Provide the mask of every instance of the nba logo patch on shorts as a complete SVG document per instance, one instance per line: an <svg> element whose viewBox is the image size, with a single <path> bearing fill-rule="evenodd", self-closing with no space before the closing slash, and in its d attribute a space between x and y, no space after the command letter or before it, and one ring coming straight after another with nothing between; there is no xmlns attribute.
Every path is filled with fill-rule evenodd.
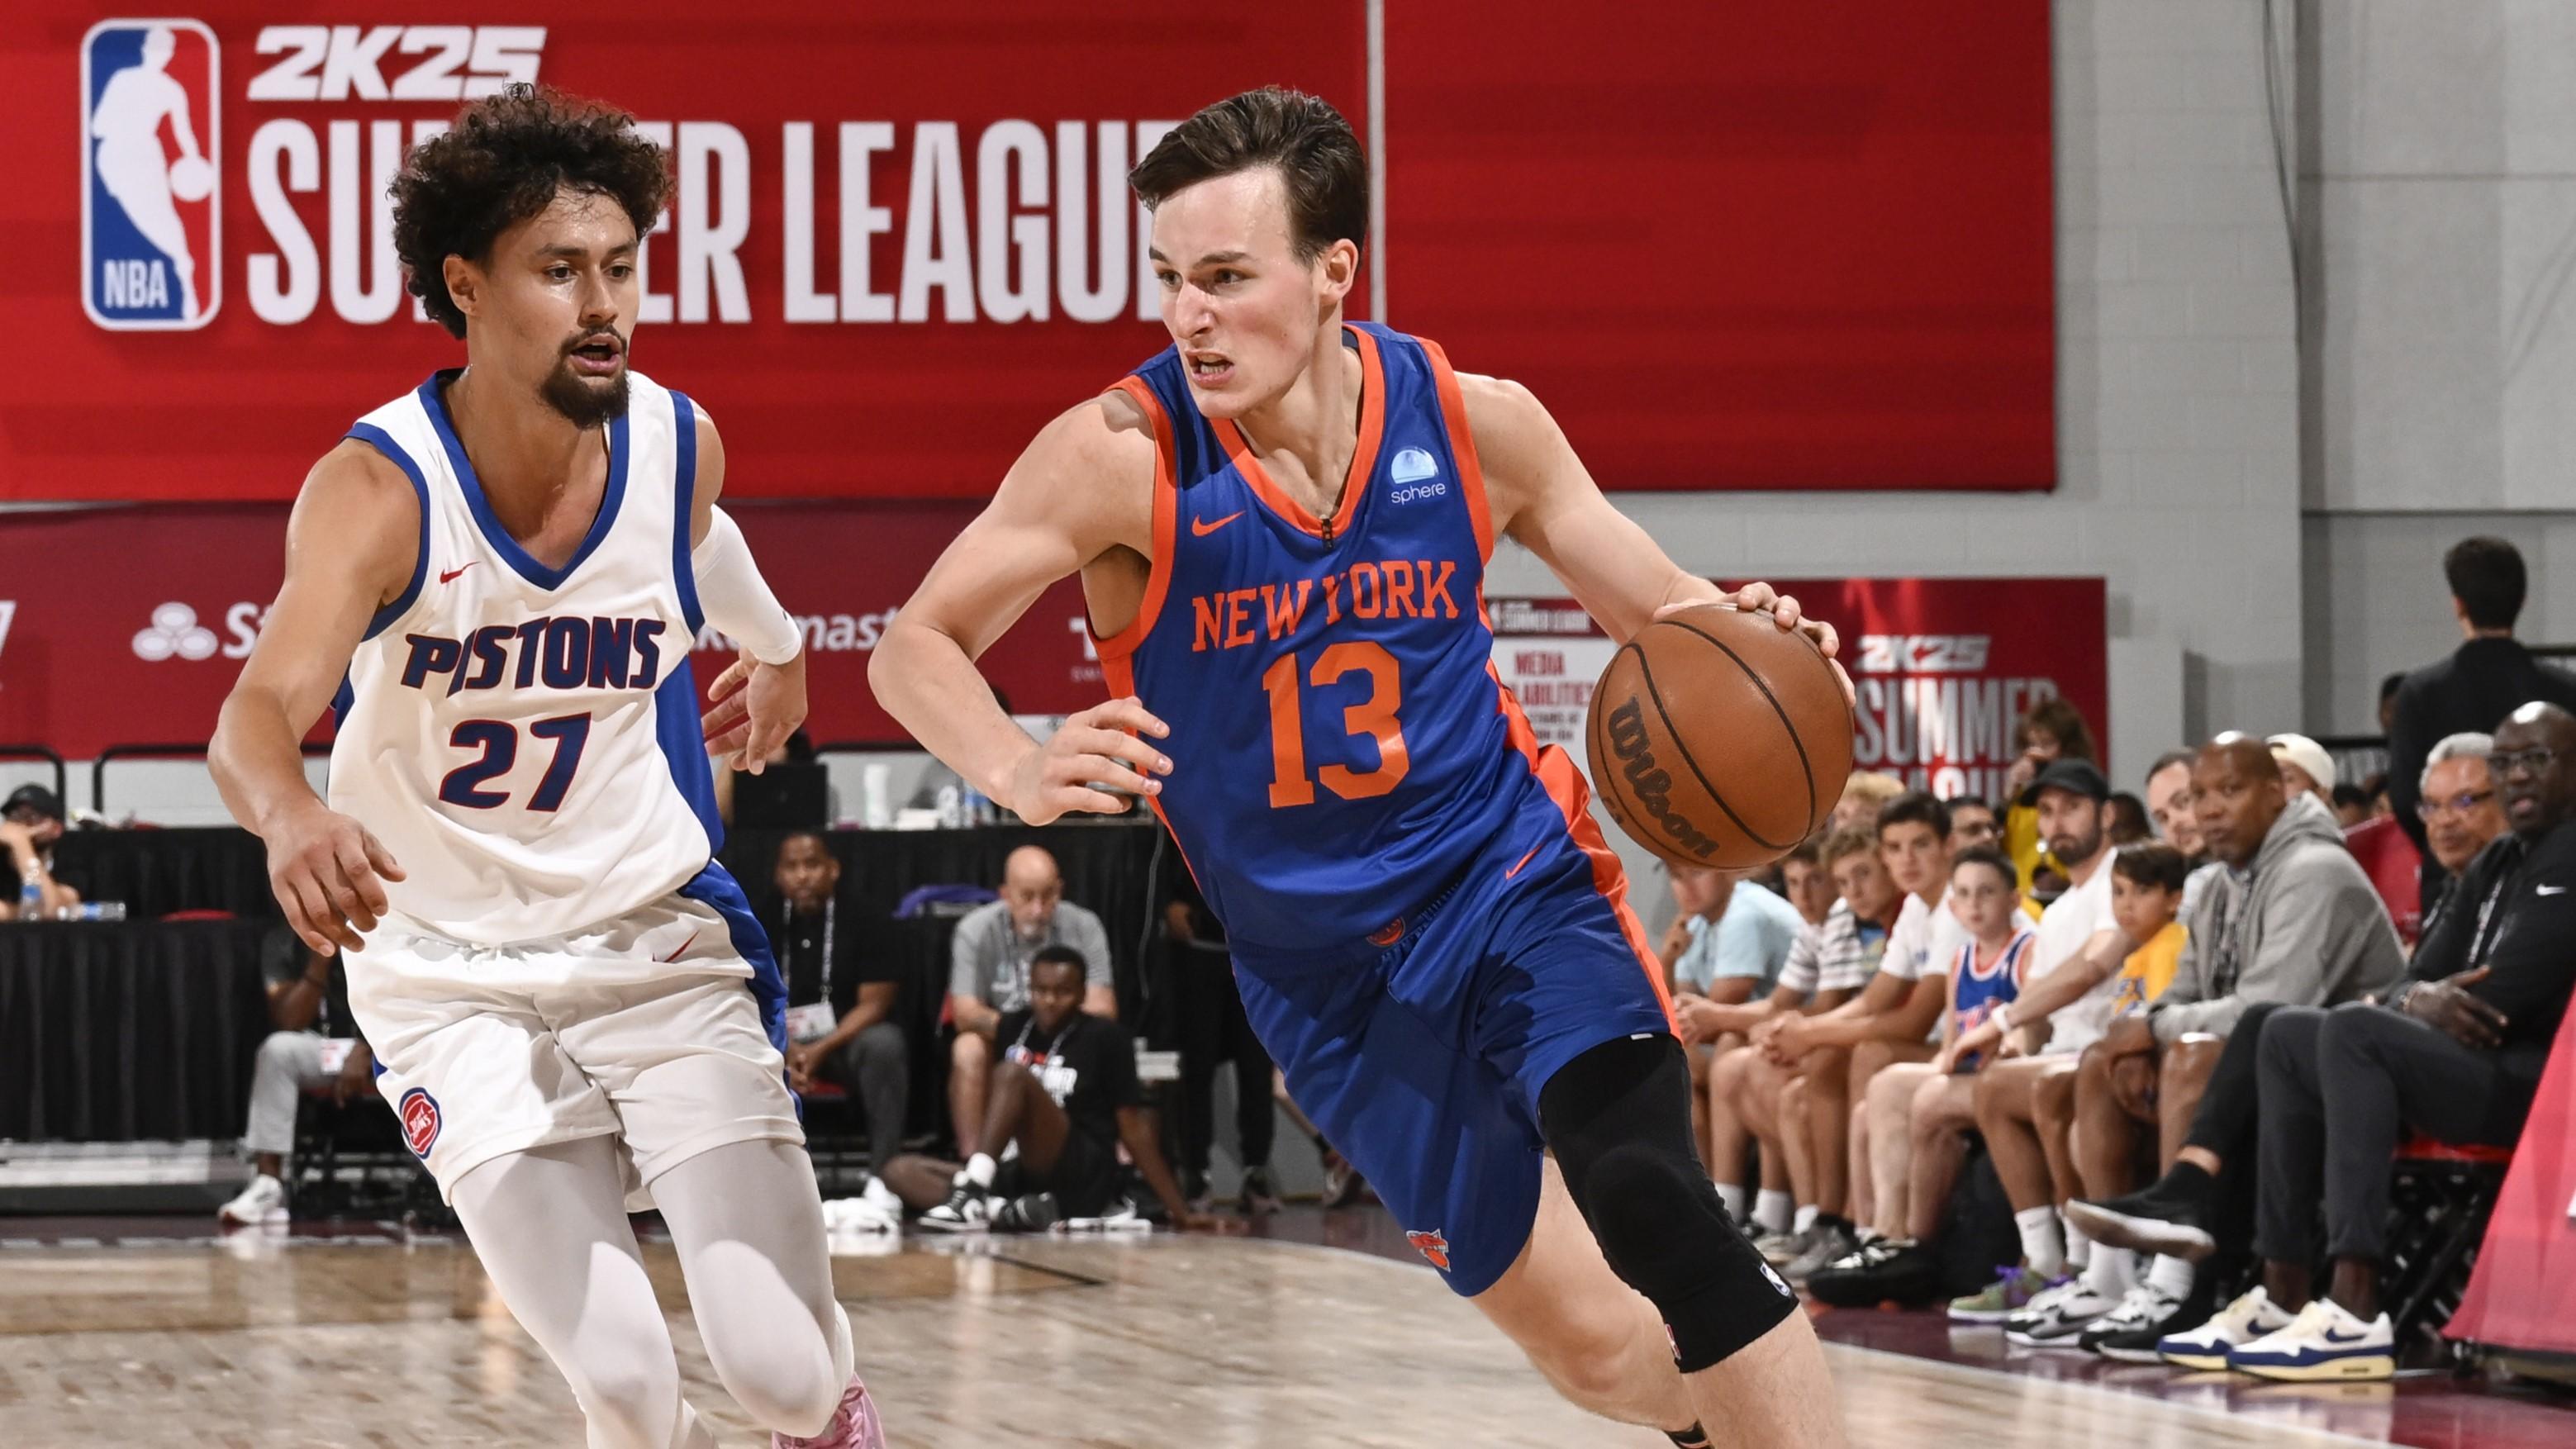
<svg viewBox="0 0 2576 1449"><path fill-rule="evenodd" d="M88 317L100 327L121 330L171 330L200 328L215 314L220 298L220 164L218 44L212 31L195 20L104 20L86 32L81 50L82 301Z"/></svg>
<svg viewBox="0 0 2576 1449"><path fill-rule="evenodd" d="M398 1115L406 1143L419 1159L426 1161L440 1133L442 1122L441 1110L433 1097L422 1088L414 1087L404 1093L398 1105Z"/></svg>

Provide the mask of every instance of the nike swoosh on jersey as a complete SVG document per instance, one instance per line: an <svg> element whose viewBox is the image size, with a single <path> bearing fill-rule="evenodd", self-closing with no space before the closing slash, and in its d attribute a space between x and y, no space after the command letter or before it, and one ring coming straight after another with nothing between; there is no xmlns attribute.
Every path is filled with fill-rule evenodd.
<svg viewBox="0 0 2576 1449"><path fill-rule="evenodd" d="M1204 537L1221 529L1242 516L1242 511L1238 511L1210 522L1193 517L1191 527L1194 536Z"/></svg>
<svg viewBox="0 0 2576 1449"><path fill-rule="evenodd" d="M474 560L451 570L443 570L439 576L439 582L443 584L453 580L466 570L474 566L480 560Z"/></svg>
<svg viewBox="0 0 2576 1449"><path fill-rule="evenodd" d="M1537 853L1540 847L1534 847L1507 871L1505 877L1507 881L1514 879Z"/></svg>

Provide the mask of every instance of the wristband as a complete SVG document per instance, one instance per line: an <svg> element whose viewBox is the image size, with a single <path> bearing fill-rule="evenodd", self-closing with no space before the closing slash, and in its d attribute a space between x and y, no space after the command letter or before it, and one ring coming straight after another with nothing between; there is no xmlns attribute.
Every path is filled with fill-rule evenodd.
<svg viewBox="0 0 2576 1449"><path fill-rule="evenodd" d="M803 636L794 619L783 608L763 578L737 526L721 508L713 508L707 535L690 553L698 598L706 620L737 641L755 660L775 666L792 662L802 650Z"/></svg>

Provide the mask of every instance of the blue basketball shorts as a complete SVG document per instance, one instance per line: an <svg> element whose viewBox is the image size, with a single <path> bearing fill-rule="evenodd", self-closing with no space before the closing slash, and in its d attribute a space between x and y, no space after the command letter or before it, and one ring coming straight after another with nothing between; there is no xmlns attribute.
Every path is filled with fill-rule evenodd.
<svg viewBox="0 0 2576 1449"><path fill-rule="evenodd" d="M1291 1095L1332 1145L1363 1173L1420 1251L1462 1297L1490 1288L1517 1258L1532 1229L1541 1185L1540 1091L1561 1067L1604 1041L1673 1030L1660 967L1625 899L1625 879L1588 821L1533 814L1527 827L1505 831L1431 904L1373 937L1374 957L1323 962L1237 961L1237 978L1250 1023L1284 1072Z"/></svg>

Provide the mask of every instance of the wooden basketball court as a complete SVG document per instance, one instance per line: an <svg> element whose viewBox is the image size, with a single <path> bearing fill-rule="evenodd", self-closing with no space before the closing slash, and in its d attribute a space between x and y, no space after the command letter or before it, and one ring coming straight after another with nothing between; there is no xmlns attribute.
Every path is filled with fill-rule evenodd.
<svg viewBox="0 0 2576 1449"><path fill-rule="evenodd" d="M1505 1341L1421 1268L1362 1252L1292 1242L1159 1236L1151 1240L997 1239L987 1243L843 1241L835 1275L896 1446L1015 1444L1093 1449L1221 1449L1478 1445L1506 1449L1661 1445L1659 1436L1597 1422L1554 1399ZM0 1443L23 1449L157 1442L247 1448L578 1445L581 1423L566 1387L498 1301L469 1249L455 1239L252 1237L220 1239L57 1239L0 1244ZM1829 1349L1854 1443L1913 1449L1929 1444L2157 1449L2258 1444L2283 1449L2387 1440L2317 1427L2391 1401L2390 1386L2254 1401L2224 1388L2176 1399L1835 1343ZM716 1383L690 1323L670 1250L648 1247L696 1406L724 1445L766 1445Z"/></svg>

